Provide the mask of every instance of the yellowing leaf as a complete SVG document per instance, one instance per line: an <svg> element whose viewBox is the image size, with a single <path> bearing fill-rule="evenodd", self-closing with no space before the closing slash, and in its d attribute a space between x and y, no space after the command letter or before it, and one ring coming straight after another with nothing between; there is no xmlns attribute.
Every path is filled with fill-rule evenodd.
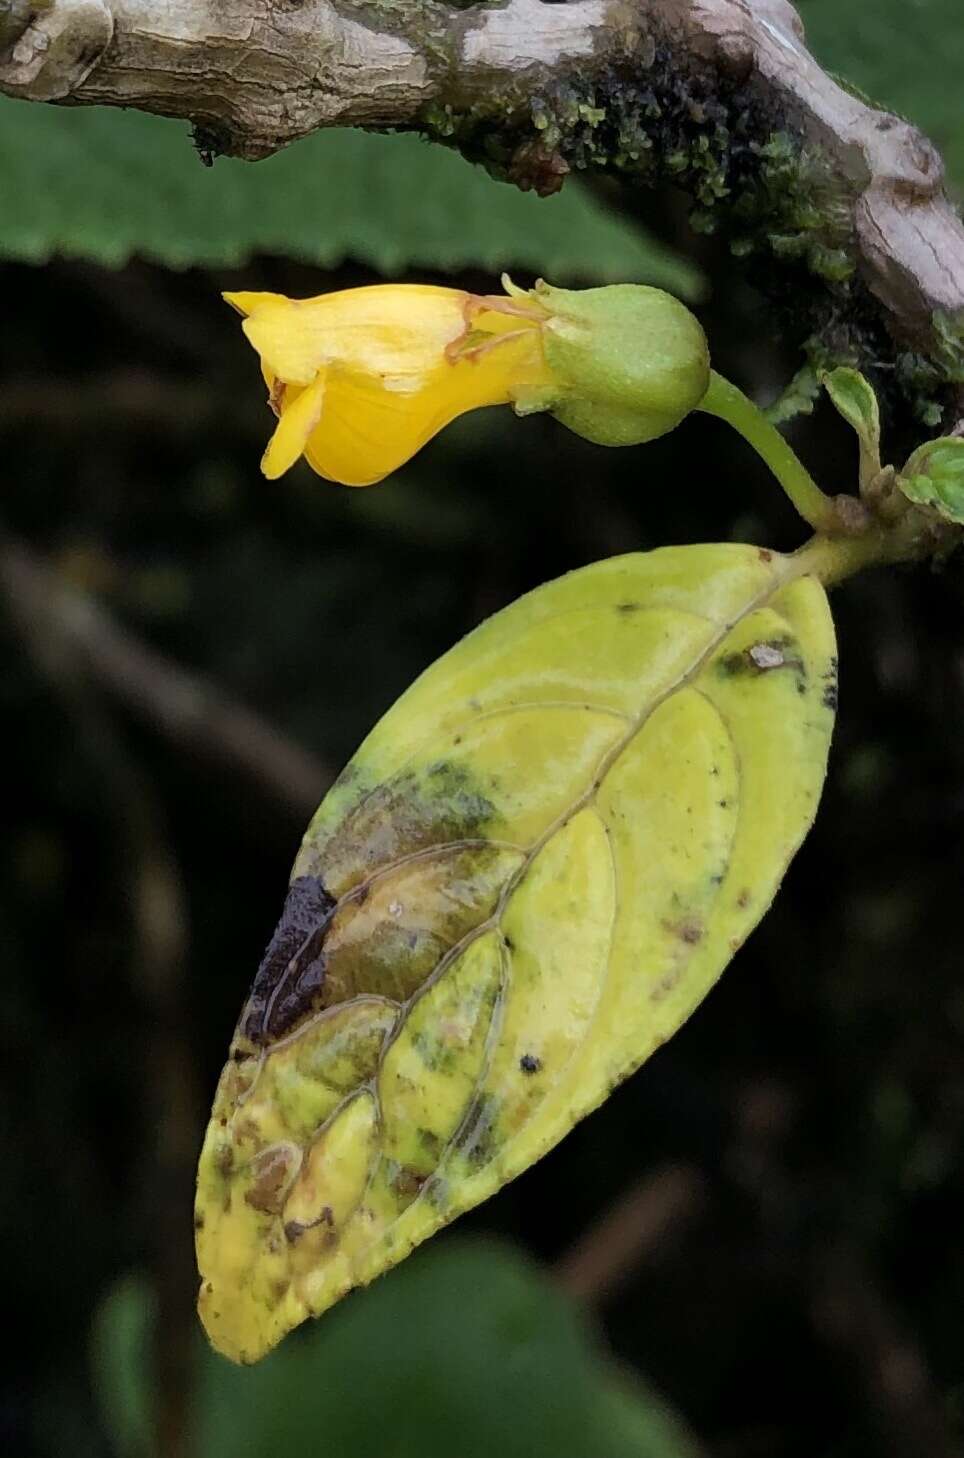
<svg viewBox="0 0 964 1458"><path fill-rule="evenodd" d="M823 589L798 560L740 545L674 548L606 561L548 584L491 619L430 668L378 724L324 801L302 843L281 920L254 982L219 1086L199 1168L197 1216L202 1318L215 1347L238 1361L255 1361L293 1327L404 1257L416 1244L536 1161L686 1020L767 908L791 857L811 823L823 780L836 696L833 629Z"/></svg>

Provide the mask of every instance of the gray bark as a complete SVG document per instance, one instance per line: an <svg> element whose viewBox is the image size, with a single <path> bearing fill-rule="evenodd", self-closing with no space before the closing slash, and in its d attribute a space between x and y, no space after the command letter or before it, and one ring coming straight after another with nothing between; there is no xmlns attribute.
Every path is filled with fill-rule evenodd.
<svg viewBox="0 0 964 1458"><path fill-rule="evenodd" d="M438 129L438 116L471 118L472 136L513 131L522 163L503 174L546 191L557 185L570 166L565 153L540 156L541 137L532 120L532 100L569 82L605 87L615 75L644 83L658 53L677 71L753 99L762 131L774 125L820 156L840 191L834 204L859 285L897 352L915 351L932 362L942 357L939 385L959 388L960 360L953 345L947 365L947 324L964 320L964 228L944 192L942 163L934 148L916 129L841 90L806 50L800 20L787 0L519 0L464 6L431 0L157 0L0 0L0 91L30 100L121 105L192 119L216 149L251 158L262 157L321 126L344 125ZM935 313L943 318L944 354L934 330Z"/></svg>

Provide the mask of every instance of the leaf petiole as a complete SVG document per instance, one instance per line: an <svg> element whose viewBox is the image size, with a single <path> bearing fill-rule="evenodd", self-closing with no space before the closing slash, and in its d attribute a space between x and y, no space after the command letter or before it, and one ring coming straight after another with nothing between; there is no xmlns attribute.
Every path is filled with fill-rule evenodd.
<svg viewBox="0 0 964 1458"><path fill-rule="evenodd" d="M853 536L817 534L787 559L792 565L792 578L803 575L816 577L825 588L830 588L868 567L923 560L934 553L939 541L936 534L919 512L908 513L898 522L892 525L873 523L862 534Z"/></svg>

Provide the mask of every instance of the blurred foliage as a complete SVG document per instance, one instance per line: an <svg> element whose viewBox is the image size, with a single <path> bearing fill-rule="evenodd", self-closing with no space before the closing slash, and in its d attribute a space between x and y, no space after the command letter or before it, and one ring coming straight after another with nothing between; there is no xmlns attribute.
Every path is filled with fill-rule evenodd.
<svg viewBox="0 0 964 1458"><path fill-rule="evenodd" d="M208 1458L274 1458L278 1455L376 1455L380 1458L558 1458L565 1454L591 1454L593 1458L694 1458L695 1448L642 1383L621 1378L592 1350L583 1322L549 1280L508 1248L455 1240L418 1255L390 1282L378 1282L253 1368L239 1368L214 1355L198 1333L194 1340L198 1392L193 1422L197 1452ZM118 1458L144 1458L151 1453L152 1412L156 1405L150 1357L153 1325L149 1287L130 1278L111 1291L95 1322L92 1353L95 1381Z"/></svg>
<svg viewBox="0 0 964 1458"><path fill-rule="evenodd" d="M850 4L834 0L795 0L806 29L808 45L824 65L869 95L875 103L897 112L926 130L943 154L953 186L958 193L964 192L964 129L961 125L961 79L964 74L964 27L960 0L851 0Z"/></svg>
<svg viewBox="0 0 964 1458"><path fill-rule="evenodd" d="M848 1341L814 1314L825 1264L839 1247L856 1249L951 1415L959 1392L964 1264L964 1004L960 989L959 887L964 877L964 677L960 669L964 578L953 566L944 573L873 573L834 594L841 649L841 706L822 811L772 910L701 1010L661 1052L545 1159L459 1225L508 1236L551 1267L634 1180L670 1160L698 1170L710 1193L707 1211L600 1296L607 1337L619 1359L653 1380L715 1458L899 1458L931 1449L896 1444L866 1329ZM486 614L566 569L609 554L674 542L742 539L789 549L802 532L748 452L705 417L640 451L595 449L543 418L516 421L497 409L460 420L392 481L363 492L330 487L301 466L270 486L257 471L270 414L220 287L270 288L294 295L372 280L356 269L326 275L269 257L240 272L175 274L139 263L116 275L70 263L5 268L7 367L0 396L5 526L98 600L135 636L246 701L336 770L415 675ZM106 1448L85 1384L80 1340L107 1285L127 1269L158 1270L172 1245L182 1265L167 1289L178 1305L180 1342L196 1333L189 1221L194 1158L231 1026L281 908L289 865L307 820L193 756L98 691L94 693L150 789L185 888L190 945L181 988L162 1017L139 968L127 803L70 704L32 664L14 627L2 622L0 696L9 765L0 878L5 997L0 1043L9 1077L0 1109L8 1165L0 1185L0 1236L10 1251L4 1297L19 1338L0 1382L0 1433L18 1458L103 1458ZM790 372L768 342L768 313L716 258L717 306L705 316L720 369L773 390ZM822 482L853 477L853 433L823 400L808 423L804 451ZM399 1351L414 1338L418 1311L393 1324ZM836 1308L850 1314L854 1293L831 1286ZM465 287L492 287L487 275L460 274ZM186 1063L165 1074L176 1039ZM172 1143L184 1151L173 1176L166 1167ZM405 1265L371 1293L389 1293Z"/></svg>
<svg viewBox="0 0 964 1458"><path fill-rule="evenodd" d="M498 182L454 153L407 135L379 136L348 129L322 131L257 164L224 157L203 168L184 124L137 112L105 108L58 108L0 98L0 196L18 200L0 213L0 256L37 262L57 253L117 266L135 254L172 266L238 264L262 250L331 268L349 258L389 275L409 266L450 270L471 266L495 271L516 266L563 282L574 278L650 282L692 300L702 292L700 271L637 228L631 227L576 185L547 200Z"/></svg>

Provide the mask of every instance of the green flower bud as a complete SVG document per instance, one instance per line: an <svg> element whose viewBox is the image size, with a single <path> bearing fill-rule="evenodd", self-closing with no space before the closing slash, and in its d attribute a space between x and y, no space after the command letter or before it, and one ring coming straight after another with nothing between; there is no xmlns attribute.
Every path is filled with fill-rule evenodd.
<svg viewBox="0 0 964 1458"><path fill-rule="evenodd" d="M710 382L710 363L706 337L696 317L677 299L654 287L626 284L575 291L555 288L540 281L529 296L547 311L542 340L546 361L560 388L550 407L552 415L574 432L598 444L617 446L644 443L671 431L701 402Z"/></svg>

